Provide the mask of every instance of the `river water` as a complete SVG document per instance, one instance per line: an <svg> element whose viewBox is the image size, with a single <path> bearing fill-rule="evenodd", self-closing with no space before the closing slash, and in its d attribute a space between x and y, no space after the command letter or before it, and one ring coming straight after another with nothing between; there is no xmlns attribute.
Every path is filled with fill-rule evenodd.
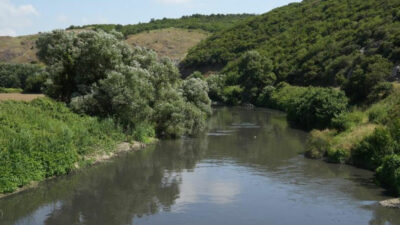
<svg viewBox="0 0 400 225"><path fill-rule="evenodd" d="M74 174L41 183L37 188L0 200L0 225L25 224L71 225L76 224L105 225L146 224L153 225L213 225L294 224L298 225L361 224L400 224L400 211L379 206L378 201L389 198L384 195L384 191L374 184L372 172L343 165L328 164L321 161L307 159L302 156L307 134L301 131L289 128L282 113L265 109L217 108L208 123L208 132L197 138L185 138L178 140L162 141L139 152L129 153L111 161Z"/></svg>

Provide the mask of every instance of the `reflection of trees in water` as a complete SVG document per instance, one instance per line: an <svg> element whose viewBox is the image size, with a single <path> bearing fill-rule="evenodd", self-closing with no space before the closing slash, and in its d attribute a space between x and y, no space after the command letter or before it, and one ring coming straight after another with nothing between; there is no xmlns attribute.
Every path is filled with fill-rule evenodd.
<svg viewBox="0 0 400 225"><path fill-rule="evenodd" d="M49 185L43 184L37 189L0 201L0 209L7 209L1 224L13 224L21 218L26 218L41 207L56 202L61 202L60 207L54 207L46 220L44 224L130 224L133 218L156 213L161 209L168 211L179 196L179 185L181 180L179 172L185 169L193 169L204 154L204 141L200 142L196 139L185 139L187 140L164 141L143 151L117 159L115 162L100 165L74 175L51 181Z"/></svg>
<svg viewBox="0 0 400 225"><path fill-rule="evenodd" d="M188 146L184 145L185 140L179 141L167 141L160 146L156 146L154 151L144 151L137 154L133 157L129 157L118 160L113 166L106 167L96 170L96 174L91 174L86 177L77 189L71 199L64 202L61 208L53 212L46 221L46 224L79 224L81 220L86 224L130 224L133 218L156 213L161 209L168 211L175 201L179 196L179 185L181 181L179 175L170 171L179 171L193 168L202 153L197 150L202 149L189 144Z"/></svg>

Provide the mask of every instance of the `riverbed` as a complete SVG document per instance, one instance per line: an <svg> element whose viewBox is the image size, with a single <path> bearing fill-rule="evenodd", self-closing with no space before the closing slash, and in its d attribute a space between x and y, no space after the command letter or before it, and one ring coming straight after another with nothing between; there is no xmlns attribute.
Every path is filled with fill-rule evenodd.
<svg viewBox="0 0 400 225"><path fill-rule="evenodd" d="M214 115L209 119L206 132L198 137L161 141L138 152L128 153L113 160L73 174L43 182L36 188L0 200L0 225L42 225L63 225L80 224L107 225L144 224L159 225L198 225L225 224L229 225L284 224L308 225L317 224L400 224L400 210L381 207L378 202L391 197L374 183L372 172L344 165L330 164L317 160L312 160L302 157L308 133L288 127L284 113L266 109L228 108L222 107L214 109Z"/></svg>

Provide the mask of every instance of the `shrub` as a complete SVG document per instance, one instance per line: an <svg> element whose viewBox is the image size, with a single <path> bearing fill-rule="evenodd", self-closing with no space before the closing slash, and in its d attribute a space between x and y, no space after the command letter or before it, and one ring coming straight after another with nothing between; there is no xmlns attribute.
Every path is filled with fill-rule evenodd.
<svg viewBox="0 0 400 225"><path fill-rule="evenodd" d="M216 74L208 76L206 80L209 90L208 94L211 100L212 99L214 101L224 102L223 90L225 85L225 75Z"/></svg>
<svg viewBox="0 0 400 225"><path fill-rule="evenodd" d="M398 195L400 194L400 155L389 155L391 156L386 156L383 160L383 164L377 170L377 178L384 186L395 194Z"/></svg>
<svg viewBox="0 0 400 225"><path fill-rule="evenodd" d="M243 90L240 86L236 85L234 86L225 86L223 90L224 102L229 105L237 105L241 104L242 94Z"/></svg>
<svg viewBox="0 0 400 225"><path fill-rule="evenodd" d="M315 128L319 129L323 129L327 127L331 124L332 119L338 116L347 109L348 100L347 99L343 92L339 91L329 88L310 88L307 92L295 99L292 104L288 107L287 118L292 124L309 130Z"/></svg>
<svg viewBox="0 0 400 225"><path fill-rule="evenodd" d="M372 135L368 136L352 149L352 160L355 165L365 168L369 169L374 170L381 165L385 156L390 155L394 153L394 141L392 138L390 131L386 128L377 128Z"/></svg>
<svg viewBox="0 0 400 225"><path fill-rule="evenodd" d="M370 57L361 56L356 59L354 63L354 68L350 77L343 87L347 95L353 103L358 103L363 102L369 99L369 101L374 101L379 99L387 95L390 90L390 85L387 83L382 83L391 75L393 66L391 62L379 55L369 56Z"/></svg>
<svg viewBox="0 0 400 225"><path fill-rule="evenodd" d="M46 98L40 98L29 103L8 101L0 103L0 193L11 192L17 188L27 184L33 181L38 181L42 180L46 177L65 174L75 168L75 163L79 162L85 156L100 151L108 151L114 149L116 143L125 139L125 136L112 120L106 120L100 121L96 118L74 114L62 103L58 103Z"/></svg>
<svg viewBox="0 0 400 225"><path fill-rule="evenodd" d="M0 87L0 93L21 93L23 90L19 88L6 88Z"/></svg>
<svg viewBox="0 0 400 225"><path fill-rule="evenodd" d="M309 138L307 140L305 156L309 158L317 159L321 159L325 156L327 151L331 148L331 141L333 133L331 132L326 132L317 130L313 130L310 134Z"/></svg>
<svg viewBox="0 0 400 225"><path fill-rule="evenodd" d="M363 120L365 116L363 112L356 110L349 112L344 112L342 113L338 116L333 118L332 121L331 126L339 131L344 131L349 129L361 123L362 123Z"/></svg>

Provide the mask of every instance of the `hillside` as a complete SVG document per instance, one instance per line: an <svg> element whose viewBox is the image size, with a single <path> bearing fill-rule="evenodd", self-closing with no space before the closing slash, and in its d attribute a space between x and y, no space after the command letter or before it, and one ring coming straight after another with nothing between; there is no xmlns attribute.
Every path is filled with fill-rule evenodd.
<svg viewBox="0 0 400 225"><path fill-rule="evenodd" d="M173 28L167 28L165 29L155 30L127 36L126 42L130 45L145 47L156 51L160 57L169 57L175 61L181 61L185 56L189 49L193 47L203 40L209 36L209 33L199 30L192 30Z"/></svg>
<svg viewBox="0 0 400 225"><path fill-rule="evenodd" d="M305 0L301 3L293 3L243 22L229 29L218 32L191 50L182 64L183 68L190 68L196 70L200 70L204 67L213 65L224 66L234 61L249 50L256 50L263 56L272 61L273 71L277 77L278 81L288 81L293 84L304 85L310 85L336 86L344 82L352 73L354 69L364 61L381 61L380 64L389 64L392 70L400 60L400 0L390 0ZM233 70L234 66L229 66L223 71L227 73ZM358 60L364 56L365 60Z"/></svg>
<svg viewBox="0 0 400 225"><path fill-rule="evenodd" d="M198 29L213 33L233 26L237 23L241 21L245 20L254 16L253 14L215 14L207 15L195 14L190 16L184 16L180 18L176 19L170 19L166 18L157 20L152 19L151 21L147 23L131 24L127 25L113 24L97 24L82 26L72 26L68 28L68 30L77 29L101 29L107 31L115 30L122 33L126 36L140 33L144 31L156 30L160 29L169 28Z"/></svg>
<svg viewBox="0 0 400 225"><path fill-rule="evenodd" d="M115 24L99 25L89 25L80 27L72 26L67 29L68 31L79 32L83 30L95 30L99 29L107 31L116 30L124 34L126 38L127 43L131 45L139 45L156 51L161 56L167 56L178 62L184 58L188 50L196 45L208 36L210 32L215 32L232 26L238 22L254 16L249 14L233 14L225 15L219 14L217 15L201 15L185 16L179 19L171 19L153 20L148 23L141 23L133 25L126 25L124 26ZM29 36L11 37L0 37L0 62L17 63L26 63L37 62L35 42L39 35L27 35Z"/></svg>
<svg viewBox="0 0 400 225"><path fill-rule="evenodd" d="M35 43L39 35L28 35L30 36L10 37L0 37L0 62L19 63L29 63L37 61Z"/></svg>

